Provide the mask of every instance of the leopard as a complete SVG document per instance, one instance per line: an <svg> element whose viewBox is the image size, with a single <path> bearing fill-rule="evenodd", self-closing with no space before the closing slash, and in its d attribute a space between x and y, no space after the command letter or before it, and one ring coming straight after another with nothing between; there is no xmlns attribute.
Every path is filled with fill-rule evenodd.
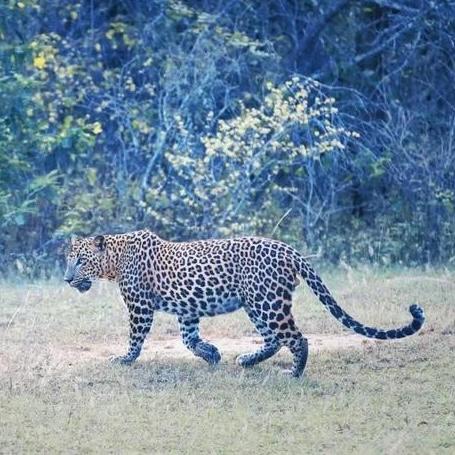
<svg viewBox="0 0 455 455"><path fill-rule="evenodd" d="M289 376L300 377L305 369L308 357L308 341L296 324L292 311L292 295L302 278L329 313L348 329L360 335L377 340L389 340L407 337L419 331L425 322L424 310L415 303L408 307L413 320L406 325L392 329L375 328L362 324L341 308L306 258L293 247L281 241L268 238L251 236L223 239L213 239L177 242L166 240L150 230L144 229L131 232L88 236L73 236L70 240L66 257L67 264L64 279L69 285L82 293L88 291L96 280L103 279L117 282L129 316L129 347L126 354L112 359L116 363L130 365L139 357L145 340L151 329L155 312L164 312L176 316L184 346L211 366L220 362L221 356L218 348L200 336L199 325L201 318L217 316L243 309L263 340L258 350L237 356L236 363L243 368L251 367L272 357L284 346L292 353L292 368L283 371Z"/></svg>

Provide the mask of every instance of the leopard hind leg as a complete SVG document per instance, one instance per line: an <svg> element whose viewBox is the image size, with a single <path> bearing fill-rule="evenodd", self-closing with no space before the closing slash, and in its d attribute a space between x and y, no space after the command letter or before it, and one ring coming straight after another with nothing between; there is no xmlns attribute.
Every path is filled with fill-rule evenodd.
<svg viewBox="0 0 455 455"><path fill-rule="evenodd" d="M299 377L303 374L308 358L308 342L296 325L292 314L289 309L290 307L290 302L284 304L277 312L275 321L271 322L270 326L274 331L281 344L289 349L293 356L293 362L291 370L284 370L284 373L293 377Z"/></svg>
<svg viewBox="0 0 455 455"><path fill-rule="evenodd" d="M289 293L289 298L282 298L286 292L283 291L280 298L273 300L261 300L260 296L256 296L254 308L245 306L248 316L264 339L264 344L258 351L242 355L237 358L237 363L242 366L249 367L269 358L279 351L281 347L285 346L290 350L293 356L293 361L292 368L283 372L293 377L298 377L302 375L306 365L308 357L308 342L296 325L291 310L291 296Z"/></svg>
<svg viewBox="0 0 455 455"><path fill-rule="evenodd" d="M255 326L256 330L260 333L264 340L263 346L256 351L249 353L243 354L237 357L236 362L239 365L246 368L251 367L271 357L278 352L281 347L279 341L263 320L259 316L257 312L251 308L245 307L248 316Z"/></svg>

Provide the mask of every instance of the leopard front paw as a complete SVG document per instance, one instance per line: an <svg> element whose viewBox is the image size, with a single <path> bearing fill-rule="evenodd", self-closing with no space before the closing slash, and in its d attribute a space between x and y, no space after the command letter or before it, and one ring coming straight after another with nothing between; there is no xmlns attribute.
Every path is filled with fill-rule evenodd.
<svg viewBox="0 0 455 455"><path fill-rule="evenodd" d="M217 364L221 359L221 355L216 347L206 342L199 342L194 349L194 353L198 356L202 358L211 365Z"/></svg>

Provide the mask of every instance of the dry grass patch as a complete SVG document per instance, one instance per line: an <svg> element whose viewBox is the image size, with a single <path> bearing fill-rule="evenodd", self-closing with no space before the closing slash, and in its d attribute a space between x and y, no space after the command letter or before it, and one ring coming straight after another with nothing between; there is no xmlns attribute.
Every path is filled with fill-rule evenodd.
<svg viewBox="0 0 455 455"><path fill-rule="evenodd" d="M233 356L244 351L238 341L253 334L250 324L242 312L203 321L203 332L207 337L225 340L223 363L215 369L190 356L171 355L157 346L175 343L178 332L175 320L159 314L143 357L131 368L109 365L107 357L126 349L127 335L126 315L115 287L101 283L89 294L80 295L58 282L31 284L1 283L0 326L0 400L1 414L0 453L254 453L314 453L406 453L414 450L420 453L453 453L455 449L453 366L455 323L455 274L448 272L395 271L386 273L365 270L327 274L327 283L342 306L363 322L391 326L407 322L409 303L419 303L426 309L428 322L421 335L398 342L362 342L354 349L313 349L305 376L301 381L282 377L279 371L291 358L285 353L247 372L234 365ZM301 327L306 333L345 334L344 330L303 286L297 292L294 310Z"/></svg>

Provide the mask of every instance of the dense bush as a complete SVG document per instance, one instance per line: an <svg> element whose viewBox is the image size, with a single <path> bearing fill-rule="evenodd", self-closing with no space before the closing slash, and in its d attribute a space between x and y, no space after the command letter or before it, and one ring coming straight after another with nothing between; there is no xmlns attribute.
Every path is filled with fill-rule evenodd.
<svg viewBox="0 0 455 455"><path fill-rule="evenodd" d="M118 1L7 0L0 5L0 242L2 271L15 267L29 274L55 265L59 242L70 233L116 232L148 226L168 238L181 239L248 233L278 237L332 261L366 260L381 263L401 262L414 264L452 261L455 256L455 176L454 3L450 1L311 1L285 0L279 2L145 1Z"/></svg>

